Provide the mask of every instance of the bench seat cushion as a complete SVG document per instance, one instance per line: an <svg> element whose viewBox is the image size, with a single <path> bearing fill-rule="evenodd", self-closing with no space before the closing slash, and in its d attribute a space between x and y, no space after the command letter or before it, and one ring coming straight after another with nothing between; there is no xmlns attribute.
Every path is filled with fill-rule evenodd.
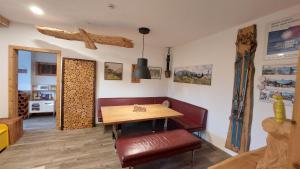
<svg viewBox="0 0 300 169"><path fill-rule="evenodd" d="M122 137L117 140L116 144L117 152L123 167L135 166L135 165L160 158L167 157L178 153L187 151L197 149L201 147L201 141L196 137L188 132L184 130L178 129L180 130L175 130L166 132L158 133L153 133L146 135L130 137Z"/></svg>
<svg viewBox="0 0 300 169"><path fill-rule="evenodd" d="M200 124L186 118L180 117L178 118L171 118L170 120L170 124L171 126L175 126L176 128L185 129L189 131L193 131L202 130L202 125L200 125Z"/></svg>

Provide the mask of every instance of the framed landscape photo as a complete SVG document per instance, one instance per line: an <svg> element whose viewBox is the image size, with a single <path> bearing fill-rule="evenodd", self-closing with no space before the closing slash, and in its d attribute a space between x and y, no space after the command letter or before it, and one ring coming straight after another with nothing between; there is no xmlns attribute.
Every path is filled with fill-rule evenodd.
<svg viewBox="0 0 300 169"><path fill-rule="evenodd" d="M104 65L104 74L105 80L122 80L123 74L123 64L121 63L109 62L105 62Z"/></svg>
<svg viewBox="0 0 300 169"><path fill-rule="evenodd" d="M161 75L162 69L161 67L149 67L149 70L151 75L151 79L161 79Z"/></svg>
<svg viewBox="0 0 300 169"><path fill-rule="evenodd" d="M212 75L212 71L213 65L211 64L207 65L199 65L191 66L179 67L175 68L174 73L174 82L182 83L186 83L204 85L211 85Z"/></svg>

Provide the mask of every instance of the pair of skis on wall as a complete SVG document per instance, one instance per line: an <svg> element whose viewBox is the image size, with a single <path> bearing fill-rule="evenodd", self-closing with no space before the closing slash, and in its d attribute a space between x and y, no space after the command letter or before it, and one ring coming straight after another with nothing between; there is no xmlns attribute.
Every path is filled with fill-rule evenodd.
<svg viewBox="0 0 300 169"><path fill-rule="evenodd" d="M239 153L245 152L249 150L250 140L250 134L252 118L253 98L253 86L255 69L254 65L254 61L255 53L257 45L256 36L257 36L256 25L253 25L239 30L236 43L236 48L235 73L233 94L232 107L230 119L230 124L225 147Z"/></svg>

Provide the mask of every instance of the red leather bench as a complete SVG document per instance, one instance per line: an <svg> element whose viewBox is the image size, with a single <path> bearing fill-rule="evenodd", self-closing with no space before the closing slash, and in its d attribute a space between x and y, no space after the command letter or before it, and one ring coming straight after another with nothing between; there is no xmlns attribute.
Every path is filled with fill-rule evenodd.
<svg viewBox="0 0 300 169"><path fill-rule="evenodd" d="M189 151L193 151L193 157L194 155L194 150L201 148L201 140L185 130L179 129L178 130L174 130L166 132L158 133L153 133L146 135L130 137L123 137L119 138L116 142L116 147L117 153L121 162L122 168L129 167L133 167L137 165L158 159Z"/></svg>
<svg viewBox="0 0 300 169"><path fill-rule="evenodd" d="M180 117L175 118L171 118L168 122L168 127L171 128L176 128L185 129L191 132L202 131L206 129L207 116L208 110L182 101L170 98L167 99L170 101L170 108L183 114L185 115Z"/></svg>
<svg viewBox="0 0 300 169"><path fill-rule="evenodd" d="M168 128L173 129L185 129L191 132L200 131L205 130L206 128L207 114L208 113L207 109L190 104L182 101L171 98L165 97L139 97L135 98L99 98L98 101L98 121L102 123L102 119L101 106L115 106L122 105L145 104L161 104L164 100L169 100L170 104L170 108L184 114L184 116L177 118L172 118L168 120Z"/></svg>

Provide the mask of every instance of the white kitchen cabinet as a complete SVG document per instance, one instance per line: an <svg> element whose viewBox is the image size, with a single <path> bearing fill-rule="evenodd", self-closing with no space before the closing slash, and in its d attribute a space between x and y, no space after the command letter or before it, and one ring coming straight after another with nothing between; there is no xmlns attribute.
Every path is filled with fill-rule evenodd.
<svg viewBox="0 0 300 169"><path fill-rule="evenodd" d="M41 100L37 101L29 101L29 115L35 113L46 113L53 112L51 113L55 114L55 101L53 100Z"/></svg>

